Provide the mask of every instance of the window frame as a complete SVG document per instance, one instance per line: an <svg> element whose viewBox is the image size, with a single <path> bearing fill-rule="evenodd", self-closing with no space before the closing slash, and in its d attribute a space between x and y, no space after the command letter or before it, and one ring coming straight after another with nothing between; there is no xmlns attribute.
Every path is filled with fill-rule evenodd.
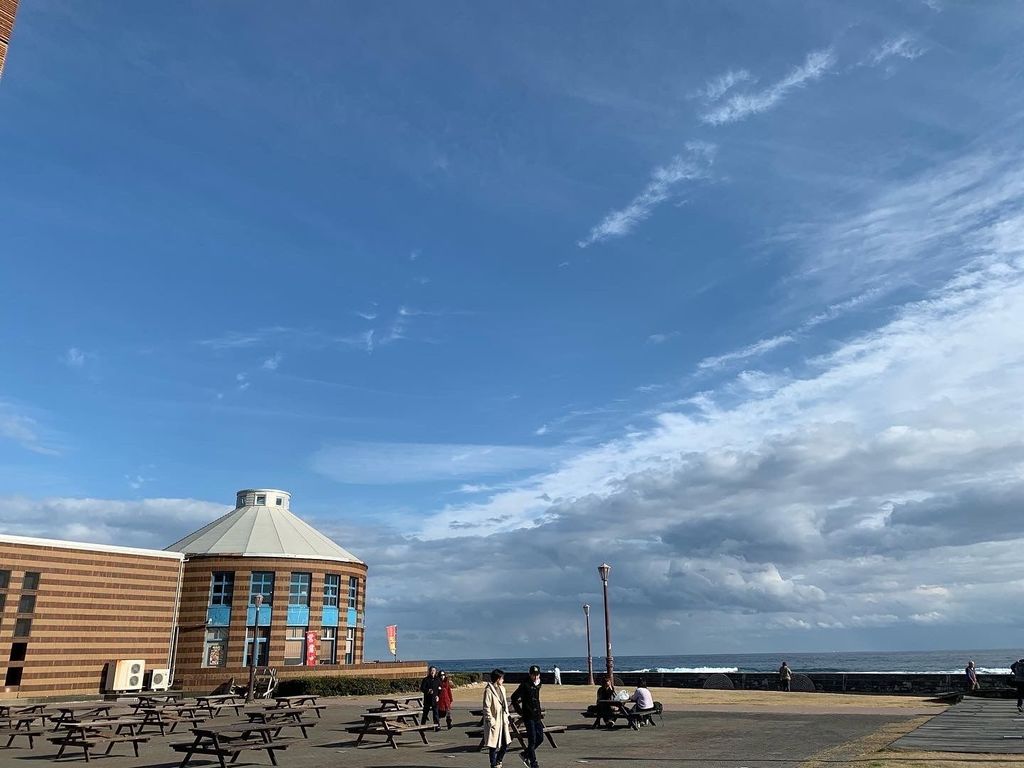
<svg viewBox="0 0 1024 768"><path fill-rule="evenodd" d="M286 627L285 640L285 647L283 661L283 666L301 666L305 664L306 653L307 649L306 644L306 637L307 627L295 625ZM297 656L293 655L297 644L301 653Z"/></svg>
<svg viewBox="0 0 1024 768"><path fill-rule="evenodd" d="M249 605L255 605L255 597L258 593L263 595L263 605L272 605L275 582L275 571L252 571L250 575ZM266 587L269 583L269 590L257 591L254 589L257 583L256 576L261 576L259 583L262 587ZM265 577L269 575L269 582Z"/></svg>
<svg viewBox="0 0 1024 768"><path fill-rule="evenodd" d="M22 582L22 591L38 591L41 580L41 572L31 571L27 571L23 573ZM30 577L33 577L31 581L31 586L30 583Z"/></svg>
<svg viewBox="0 0 1024 768"><path fill-rule="evenodd" d="M256 637L257 643L257 649L256 666L269 666L269 627L261 625L259 628L259 633ZM243 666L249 667L250 650L253 640L253 632L256 627L250 626L246 628L246 635L243 653Z"/></svg>
<svg viewBox="0 0 1024 768"><path fill-rule="evenodd" d="M318 663L333 665L337 664L337 626L323 626L321 629L319 646L317 651ZM330 655L325 659L323 654L324 648L330 648Z"/></svg>
<svg viewBox="0 0 1024 768"><path fill-rule="evenodd" d="M341 578L340 574L325 573L324 585L323 604L326 607L331 607L340 608L340 588Z"/></svg>
<svg viewBox="0 0 1024 768"><path fill-rule="evenodd" d="M358 610L358 605L359 585L360 579L356 576L350 576L349 579L348 604L347 605L348 609Z"/></svg>
<svg viewBox="0 0 1024 768"><path fill-rule="evenodd" d="M208 627L205 632L204 638L202 662L201 666L204 668L221 668L227 666L228 656L228 652L229 632L227 627ZM209 657L210 651L216 647L220 647L220 664L209 664Z"/></svg>
<svg viewBox="0 0 1024 768"><path fill-rule="evenodd" d="M36 595L33 593L29 594L22 594L19 599L16 612L19 614L34 614L36 607ZM26 607L26 603L28 603L27 610Z"/></svg>
<svg viewBox="0 0 1024 768"><path fill-rule="evenodd" d="M9 588L12 571L8 569L0 569L0 589L5 589Z"/></svg>
<svg viewBox="0 0 1024 768"><path fill-rule="evenodd" d="M13 637L16 638L30 638L32 629L33 619L31 618L16 618L14 626ZM26 631L22 632L21 629L25 627Z"/></svg>
<svg viewBox="0 0 1024 768"><path fill-rule="evenodd" d="M290 575L288 605L291 606L308 607L310 603L312 579L312 574L308 572L292 572Z"/></svg>
<svg viewBox="0 0 1024 768"><path fill-rule="evenodd" d="M208 605L222 605L230 607L233 601L233 595L235 579L235 571L215 571L211 573L211 582L209 600Z"/></svg>
<svg viewBox="0 0 1024 768"><path fill-rule="evenodd" d="M345 664L354 664L355 640L355 627L347 627L345 641Z"/></svg>

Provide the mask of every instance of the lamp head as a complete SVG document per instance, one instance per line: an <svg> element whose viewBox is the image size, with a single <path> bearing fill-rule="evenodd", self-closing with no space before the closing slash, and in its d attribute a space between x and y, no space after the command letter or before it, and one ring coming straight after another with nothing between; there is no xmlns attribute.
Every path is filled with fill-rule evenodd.
<svg viewBox="0 0 1024 768"><path fill-rule="evenodd" d="M602 581L607 582L611 567L608 563L604 563L597 567Z"/></svg>
<svg viewBox="0 0 1024 768"><path fill-rule="evenodd" d="M589 616L590 610L590 605L585 603L582 607L585 615Z"/></svg>

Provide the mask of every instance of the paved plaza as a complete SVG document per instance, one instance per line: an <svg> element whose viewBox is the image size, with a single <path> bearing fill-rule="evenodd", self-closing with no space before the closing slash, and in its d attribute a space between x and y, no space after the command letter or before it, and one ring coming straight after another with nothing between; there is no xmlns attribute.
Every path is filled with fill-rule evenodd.
<svg viewBox="0 0 1024 768"><path fill-rule="evenodd" d="M797 768L801 763L839 745L865 737L888 725L909 722L914 715L900 711L871 714L852 713L732 712L667 711L658 726L634 731L624 727L613 730L591 730L576 708L548 709L548 723L569 725L567 732L556 735L557 750L546 743L537 753L544 768L586 764L610 766L660 766L672 764L718 768ZM475 751L477 740L466 735L477 723L469 714L470 704L455 711L457 725L450 731L427 733L428 746L412 733L400 738L398 750L388 747L381 736L370 736L362 746L354 746L355 737L345 730L365 712L367 703L325 699L328 706L307 740L297 741L278 756L281 768L305 768L339 766L414 768L487 766L487 754ZM128 745L116 745L112 755L92 758L98 765L125 768L172 768L180 763L182 755L169 749L169 743L191 740L187 730L161 737L157 732L143 745L140 758L132 757ZM25 746L0 750L0 768L31 768L51 761L57 749L43 739L32 751ZM235 766L271 765L264 752L240 757ZM194 757L189 765L203 767L217 765L215 759ZM516 768L521 765L511 749L504 765ZM86 764L80 756L62 758L61 763ZM212 722L227 723L238 719L225 714Z"/></svg>

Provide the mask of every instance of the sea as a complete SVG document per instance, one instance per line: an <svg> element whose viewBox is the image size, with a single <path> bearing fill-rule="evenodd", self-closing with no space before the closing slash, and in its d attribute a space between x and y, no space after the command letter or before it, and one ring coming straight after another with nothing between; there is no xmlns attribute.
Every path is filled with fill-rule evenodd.
<svg viewBox="0 0 1024 768"><path fill-rule="evenodd" d="M895 673L909 674L930 673L952 674L961 673L969 660L973 660L979 674L1009 674L1011 664L1024 654L1021 649L991 650L958 650L936 651L794 653L622 656L614 657L615 670L621 672L712 673L775 672L784 659L796 673L835 673L844 672L890 674ZM449 671L489 671L497 667L507 671L524 671L534 663L549 672L556 664L564 672L586 671L586 657L567 657L531 658L444 659L430 660L433 665ZM593 662L595 673L605 668L604 657L595 656Z"/></svg>

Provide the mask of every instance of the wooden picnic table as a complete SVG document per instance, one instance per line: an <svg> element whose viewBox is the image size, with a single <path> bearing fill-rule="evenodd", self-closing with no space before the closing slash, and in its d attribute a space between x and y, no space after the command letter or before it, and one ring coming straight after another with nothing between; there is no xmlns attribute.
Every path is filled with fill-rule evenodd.
<svg viewBox="0 0 1024 768"><path fill-rule="evenodd" d="M510 717L510 735L519 742L521 748L525 750L527 746L527 735L523 726L522 716L512 713ZM554 738L554 734L566 732L567 726L563 725L549 725L544 723L544 734L552 748L559 748ZM471 737L481 737L477 748L480 752L486 744L487 733L482 721L479 726L466 732ZM471 715L479 712L482 716L483 710L473 710Z"/></svg>
<svg viewBox="0 0 1024 768"><path fill-rule="evenodd" d="M13 705L4 705L0 704L0 718L7 718L14 714L28 714L41 713L45 710L47 705L43 704Z"/></svg>
<svg viewBox="0 0 1024 768"><path fill-rule="evenodd" d="M114 705L101 703L95 704L83 704L59 706L53 707L58 713L57 717L52 718L55 730L64 726L67 722L85 718L95 718L101 716L110 716L110 712Z"/></svg>
<svg viewBox="0 0 1024 768"><path fill-rule="evenodd" d="M294 696L274 697L274 701L280 706L285 707L290 707L305 704L317 704L318 695L292 695Z"/></svg>
<svg viewBox="0 0 1024 768"><path fill-rule="evenodd" d="M0 738L7 736L6 747L10 748L17 737L27 738L30 749L34 748L34 740L36 736L43 736L46 731L45 727L36 727L36 722L49 720L49 715L44 711L40 711L34 705L31 712L23 713L19 712L11 713L7 707L9 714L0 717Z"/></svg>
<svg viewBox="0 0 1024 768"><path fill-rule="evenodd" d="M55 759L60 759L68 747L81 748L86 762L90 762L90 752L96 746L106 743L107 748L103 754L109 755L115 743L128 743L132 745L135 756L139 756L138 744L148 741L150 737L140 735L137 730L142 724L142 720L135 718L117 718L96 720L68 721L63 724L64 732L48 740L60 747ZM128 734L124 733L127 728Z"/></svg>
<svg viewBox="0 0 1024 768"><path fill-rule="evenodd" d="M362 727L358 727L348 730L358 734L355 744L357 747L368 733L384 734L392 748L397 749L398 747L395 737L404 733L414 732L418 734L425 745L429 743L426 737L426 730L434 730L435 725L419 725L415 715L408 711L390 711L386 712L370 712L362 715L364 722ZM416 725L409 725L403 722L411 717Z"/></svg>
<svg viewBox="0 0 1024 768"><path fill-rule="evenodd" d="M156 726L160 731L161 735L166 735L167 732L173 733L180 722L189 722L194 728L207 720L205 716L197 714L201 708L196 705L183 705L167 704L162 706L148 707L141 710L143 720L142 729L149 725Z"/></svg>
<svg viewBox="0 0 1024 768"><path fill-rule="evenodd" d="M627 726L637 731L644 722L654 723L653 715L660 713L657 709L641 710L628 706L633 702L614 700L608 700L600 702L586 712L581 713L584 717L594 718L592 729L598 728L602 719L608 719L614 721L620 718L626 718ZM601 711L604 706L608 706L608 714Z"/></svg>
<svg viewBox="0 0 1024 768"><path fill-rule="evenodd" d="M422 709L422 696L408 696L410 697L386 698L379 699L381 705L369 711L373 712L377 712L398 711L414 709L418 710Z"/></svg>
<svg viewBox="0 0 1024 768"><path fill-rule="evenodd" d="M219 715L221 709L226 707L234 709L236 715L240 715L245 702L245 697L233 694L219 694L215 695L197 696L196 701L197 707L207 710L211 715L215 717Z"/></svg>
<svg viewBox="0 0 1024 768"><path fill-rule="evenodd" d="M304 716L308 710L296 707L268 707L263 709L246 710L244 713L251 722L258 723L276 724L281 729L288 727L294 727L299 729L303 738L308 738L307 729L316 725L316 721L306 720ZM274 735L279 735L280 731Z"/></svg>
<svg viewBox="0 0 1024 768"><path fill-rule="evenodd" d="M176 751L187 753L178 768L184 768L195 754L212 755L218 758L221 768L226 768L225 757L230 756L233 763L242 751L266 751L273 765L277 765L275 751L287 748L292 739L279 739L273 735L280 732L280 725L250 722L192 728L195 739L190 743L179 743L169 745ZM259 734L259 740L254 738L253 734Z"/></svg>
<svg viewBox="0 0 1024 768"><path fill-rule="evenodd" d="M183 696L179 693L168 693L166 694L146 694L138 696L134 705L136 711L145 708L153 707L164 704L179 703Z"/></svg>

